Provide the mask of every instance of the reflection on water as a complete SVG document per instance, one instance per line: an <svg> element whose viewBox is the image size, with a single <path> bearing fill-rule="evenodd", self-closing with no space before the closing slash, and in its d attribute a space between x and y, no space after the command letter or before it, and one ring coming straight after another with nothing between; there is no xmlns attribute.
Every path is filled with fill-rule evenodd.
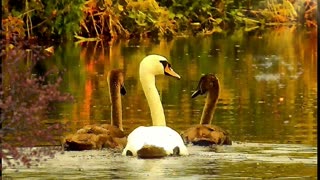
<svg viewBox="0 0 320 180"><path fill-rule="evenodd" d="M109 178L155 178L162 177L203 179L218 177L222 179L251 177L255 178L296 177L316 177L317 137L317 62L316 32L312 34L286 27L279 29L253 33L247 33L239 30L232 34L203 37L178 38L169 42L161 41L157 43L147 42L140 43L130 42L120 42L109 46L98 43L76 47L69 45L58 48L55 57L50 62L59 68L66 68L64 75L64 89L75 96L77 103L64 105L51 114L52 119L66 123L70 134L86 124L110 123L110 103L107 82L107 73L112 69L119 68L124 69L127 93L123 98L123 123L125 132L129 133L135 128L141 125L151 125L149 109L138 78L139 61L147 54L156 53L166 56L172 63L173 69L181 75L181 80L159 77L156 82L163 104L168 125L180 132L195 124L199 123L205 97L189 98L196 87L202 73L215 73L221 82L221 91L213 123L227 129L236 143L229 147L222 146L214 151L203 148L190 147L191 154L189 157L154 160L141 160L121 156L105 150L101 151L68 152L30 169L21 169L16 174L11 168L5 171L12 177L26 177L54 179Z"/></svg>
<svg viewBox="0 0 320 180"><path fill-rule="evenodd" d="M236 142L231 146L222 146L214 148L198 147L189 147L190 156L182 157L170 157L162 159L144 160L131 157L124 157L118 152L112 152L108 150L97 151L97 150L77 152L66 152L63 154L59 154L54 158L40 164L39 166L29 169L21 167L19 170L7 169L5 178L20 179L26 178L39 179L86 179L90 178L101 179L168 179L172 178L177 179L209 179L216 178L220 179L255 178L276 178L280 177L295 178L316 178L317 174L317 148L303 145L281 144L247 143Z"/></svg>

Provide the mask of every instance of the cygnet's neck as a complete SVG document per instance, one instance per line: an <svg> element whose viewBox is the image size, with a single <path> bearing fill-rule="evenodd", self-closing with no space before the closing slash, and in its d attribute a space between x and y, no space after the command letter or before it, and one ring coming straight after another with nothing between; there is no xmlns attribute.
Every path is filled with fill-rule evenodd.
<svg viewBox="0 0 320 180"><path fill-rule="evenodd" d="M120 84L112 84L110 87L110 98L112 106L111 107L111 125L113 125L117 127L121 130L123 131L122 120L122 106L121 99L120 88ZM115 82L111 82L109 83L113 83Z"/></svg>
<svg viewBox="0 0 320 180"><path fill-rule="evenodd" d="M166 126L165 115L164 117L164 112L160 98L160 97L155 84L155 77L153 74L147 73L140 74L140 81L142 85L150 110L151 113L152 123L153 126Z"/></svg>
<svg viewBox="0 0 320 180"><path fill-rule="evenodd" d="M211 124L216 106L219 95L219 90L217 91L212 90L214 89L210 89L208 92L205 102L205 106L204 106L201 118L200 124L204 125L205 124Z"/></svg>

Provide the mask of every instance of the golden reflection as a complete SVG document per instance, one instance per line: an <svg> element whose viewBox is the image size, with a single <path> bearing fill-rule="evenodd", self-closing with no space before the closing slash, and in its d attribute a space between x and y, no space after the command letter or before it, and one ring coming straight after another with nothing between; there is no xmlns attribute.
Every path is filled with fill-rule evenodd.
<svg viewBox="0 0 320 180"><path fill-rule="evenodd" d="M182 76L181 80L158 78L156 83L162 100L168 125L179 131L199 122L204 102L203 97L191 99L191 95L202 73L215 73L221 82L221 94L213 123L218 125L231 132L232 138L236 141L250 141L280 143L299 143L316 145L317 135L317 96L317 56L316 33L307 33L292 27L285 27L280 29L268 30L249 35L240 30L229 36L221 36L178 38L168 42L164 40L157 42L146 41L141 43L125 41L115 42L111 45L98 44L83 46L80 53L80 61L84 62L86 78L82 81L84 93L79 95L77 103L73 104L70 115L73 122L70 129L77 129L86 124L101 123L109 123L110 117L110 107L106 79L107 74L111 69L120 68L124 69L127 93L123 98L123 123L124 129L128 134L135 128L141 125L151 125L149 108L143 93L138 76L138 68L141 59L148 54L156 53L166 56L172 64L175 71ZM69 83L74 84L76 80L69 79Z"/></svg>

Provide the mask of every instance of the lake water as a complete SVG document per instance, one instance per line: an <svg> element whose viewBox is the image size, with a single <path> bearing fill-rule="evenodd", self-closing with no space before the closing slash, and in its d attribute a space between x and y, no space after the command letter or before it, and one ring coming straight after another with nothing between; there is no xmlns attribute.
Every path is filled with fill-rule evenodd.
<svg viewBox="0 0 320 180"><path fill-rule="evenodd" d="M191 96L202 74L207 73L215 73L221 82L220 96L212 123L229 131L234 142L232 146L204 147L188 147L191 155L186 157L171 157L153 160L145 160L121 156L119 152L107 150L58 153L55 158L40 163L29 168L22 167L8 168L3 171L4 179L161 179L317 179L317 33L312 33L292 27L283 27L278 29L249 32L239 30L232 33L200 37L179 37L169 41L145 41L141 42L129 41L114 42L111 46L106 43L94 43L77 45L67 44L56 49L54 57L47 63L59 69L65 68L63 89L73 94L76 99L75 103L62 105L49 116L53 120L67 124L67 135L88 124L110 123L110 103L107 84L107 74L110 70L119 68L124 70L127 94L122 97L124 131L129 133L135 128L142 125L151 125L149 109L138 78L138 70L141 59L148 54L160 54L168 58L176 72L182 76L181 80L163 77L157 77L157 85L164 107L167 125L180 132L195 124L199 123L204 103L204 95L191 100Z"/></svg>

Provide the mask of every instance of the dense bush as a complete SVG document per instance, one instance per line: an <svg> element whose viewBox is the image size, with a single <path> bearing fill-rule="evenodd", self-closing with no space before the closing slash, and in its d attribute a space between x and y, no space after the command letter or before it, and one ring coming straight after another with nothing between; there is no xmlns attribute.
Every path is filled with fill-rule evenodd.
<svg viewBox="0 0 320 180"><path fill-rule="evenodd" d="M7 39L11 37L15 34L17 38L22 39L26 38L30 39L35 37L39 37L43 39L53 39L57 40L66 39L73 39L74 33L79 32L80 28L79 24L83 17L83 11L82 11L85 1L86 0L76 0L66 1L62 0L54 1L56 0L40 1L42 0L37 1L5 0L2 5L3 13L2 11L3 21L3 29L7 35ZM21 21L24 22L22 28ZM13 21L17 22L19 23L14 23Z"/></svg>
<svg viewBox="0 0 320 180"><path fill-rule="evenodd" d="M3 34L7 39L20 38L20 39L37 37L49 39L72 39L75 37L80 40L86 41L109 40L116 38L149 37L171 37L176 35L193 33L194 34L211 34L217 32L223 32L234 27L245 26L248 30L261 27L288 24L295 24L300 23L308 27L317 27L316 18L316 11L317 2L314 0L304 0L300 1L290 0L199 0L99 0L74 0L68 1L58 0L21 1L5 0L2 7L3 11Z"/></svg>

